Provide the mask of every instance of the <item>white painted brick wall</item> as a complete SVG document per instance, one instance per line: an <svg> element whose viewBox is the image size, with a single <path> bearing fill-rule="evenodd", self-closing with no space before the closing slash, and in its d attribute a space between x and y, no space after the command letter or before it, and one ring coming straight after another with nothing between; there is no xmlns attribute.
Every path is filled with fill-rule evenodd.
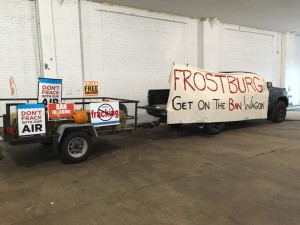
<svg viewBox="0 0 300 225"><path fill-rule="evenodd" d="M272 81L277 86L281 85L280 75L281 69L281 35L280 33L229 24L220 23L217 19L207 19L201 20L201 26L200 26L202 38L202 59L201 63L204 69L216 71L247 71L254 72L263 76L266 81Z"/></svg>
<svg viewBox="0 0 300 225"><path fill-rule="evenodd" d="M300 36L296 35L295 40L295 78L294 82L296 93L295 91L295 95L294 104L296 105L300 105Z"/></svg>
<svg viewBox="0 0 300 225"><path fill-rule="evenodd" d="M62 2L64 3L61 5L56 1L52 1L53 18L55 43L57 66L57 77L63 79L63 97L82 97L83 93L82 84L81 58L80 43L79 20L78 11L78 0L70 0Z"/></svg>
<svg viewBox="0 0 300 225"><path fill-rule="evenodd" d="M1 85L0 98L6 98L10 97L9 81L9 77L13 76L16 84L19 97L35 97L36 95L37 78L39 74L39 62L37 38L35 11L35 3L30 1L16 0L0 0L0 6L1 10L0 17L0 47L1 51L0 56L0 83Z"/></svg>
<svg viewBox="0 0 300 225"><path fill-rule="evenodd" d="M245 27L234 25L223 24L221 31L222 32L220 42L221 40L220 67L220 71L227 71L231 70L242 71L248 71L256 73L262 76L267 81L272 81L276 86L280 86L280 77L278 76L280 73L281 41L278 36L280 36L277 32L273 32L261 30Z"/></svg>
<svg viewBox="0 0 300 225"><path fill-rule="evenodd" d="M82 8L84 58L85 66L85 80L99 80L100 96L107 96L134 99L139 100L141 105L147 104L147 93L148 89L161 88L168 88L168 81L169 75L173 62L180 64L198 65L198 43L197 28L198 24L197 20L182 17L167 15L121 7L103 5L98 3L86 2L82 1ZM146 112L140 112L142 115Z"/></svg>
<svg viewBox="0 0 300 225"><path fill-rule="evenodd" d="M284 80L285 86L290 97L289 101L291 105L299 105L300 103L300 90L299 92L300 86L300 79L299 75L300 69L299 58L300 47L299 36L296 36L295 33L291 32L285 32L287 33L283 33L283 51L284 53L282 59L284 63L283 72L284 76Z"/></svg>
<svg viewBox="0 0 300 225"><path fill-rule="evenodd" d="M220 49L220 27L222 24L216 19L210 19L206 18L201 21L201 26L200 28L202 32L201 46L202 56L202 64L201 62L203 69L204 69L212 71L219 71Z"/></svg>
<svg viewBox="0 0 300 225"><path fill-rule="evenodd" d="M0 0L0 7L1 11L0 16L0 98L12 98L16 97L23 98L35 98L37 95L37 79L39 75L39 61L36 22L35 5L35 1L13 0ZM12 75L16 84L18 96L11 96L9 84L9 79ZM1 101L0 108L0 114L4 114L4 105ZM2 124L2 120L0 117L0 127Z"/></svg>

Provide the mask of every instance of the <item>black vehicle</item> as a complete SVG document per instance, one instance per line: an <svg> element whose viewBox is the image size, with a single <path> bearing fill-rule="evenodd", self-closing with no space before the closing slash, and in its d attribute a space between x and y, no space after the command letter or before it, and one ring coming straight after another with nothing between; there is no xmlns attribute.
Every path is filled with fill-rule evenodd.
<svg viewBox="0 0 300 225"><path fill-rule="evenodd" d="M269 91L268 108L268 114L267 119L277 123L284 121L286 114L286 109L288 105L288 99L286 90L283 88L273 87L271 82L267 82L267 86ZM167 119L167 112L166 108L169 96L170 89L153 89L148 91L148 105L144 106L140 106L139 108L145 109L149 115L153 116L159 119L159 123L160 122L166 123ZM225 126L225 122L218 122L214 123L208 123L196 124L205 130L203 131L208 134L217 134L221 132ZM170 126L176 127L182 124L170 124Z"/></svg>

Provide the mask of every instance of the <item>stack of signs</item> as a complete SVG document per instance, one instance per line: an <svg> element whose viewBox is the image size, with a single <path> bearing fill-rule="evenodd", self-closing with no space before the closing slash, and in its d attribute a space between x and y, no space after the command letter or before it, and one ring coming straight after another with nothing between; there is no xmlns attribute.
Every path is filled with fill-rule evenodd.
<svg viewBox="0 0 300 225"><path fill-rule="evenodd" d="M119 102L114 101L116 102L108 102L94 103L90 103L90 108L91 122L95 127L102 126L115 125L120 124Z"/></svg>
<svg viewBox="0 0 300 225"><path fill-rule="evenodd" d="M44 134L46 133L45 114L45 105L43 104L20 104L17 106L18 114L18 130L19 136L23 136L40 134Z"/></svg>
<svg viewBox="0 0 300 225"><path fill-rule="evenodd" d="M73 118L74 114L74 103L49 103L48 106L48 120L59 119L68 119Z"/></svg>
<svg viewBox="0 0 300 225"><path fill-rule="evenodd" d="M62 79L55 79L43 78L39 78L39 82L38 89L39 87L38 94L38 103L42 103L46 105L49 103L56 103L61 102L62 92Z"/></svg>

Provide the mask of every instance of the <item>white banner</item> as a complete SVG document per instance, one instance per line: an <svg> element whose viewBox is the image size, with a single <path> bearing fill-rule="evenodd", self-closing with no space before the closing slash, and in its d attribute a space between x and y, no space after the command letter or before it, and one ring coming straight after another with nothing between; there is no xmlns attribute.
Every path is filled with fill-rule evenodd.
<svg viewBox="0 0 300 225"><path fill-rule="evenodd" d="M17 106L18 118L18 130L19 136L31 135L40 134L44 134L46 133L45 114L45 105L43 104L20 104Z"/></svg>
<svg viewBox="0 0 300 225"><path fill-rule="evenodd" d="M119 111L119 102L113 101L115 102L108 102L94 103L90 103L90 107L91 123L96 127L100 126L104 126L115 125L120 124Z"/></svg>
<svg viewBox="0 0 300 225"><path fill-rule="evenodd" d="M269 92L263 78L256 74L243 72L223 73L211 72L192 67L175 65L172 70L169 81L170 85L170 93L168 101L167 110L168 114L167 119L168 124L185 123L216 122L236 121L252 119L267 118L268 100Z"/></svg>

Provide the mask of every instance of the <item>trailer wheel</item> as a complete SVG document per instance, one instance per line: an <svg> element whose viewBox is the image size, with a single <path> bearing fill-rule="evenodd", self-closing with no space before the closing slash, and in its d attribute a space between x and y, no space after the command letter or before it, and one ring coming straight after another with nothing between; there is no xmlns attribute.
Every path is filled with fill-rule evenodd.
<svg viewBox="0 0 300 225"><path fill-rule="evenodd" d="M61 146L60 150L61 160L65 163L78 163L86 160L90 154L92 145L92 141L91 136L84 132L72 132L68 134L67 134L63 140Z"/></svg>
<svg viewBox="0 0 300 225"><path fill-rule="evenodd" d="M277 101L274 106L273 111L273 117L272 121L276 123L280 123L281 122L285 119L286 115L286 106L284 102L282 101Z"/></svg>
<svg viewBox="0 0 300 225"><path fill-rule="evenodd" d="M204 132L207 134L212 135L219 134L223 129L225 125L226 124L221 122L217 122L215 123L209 123L205 124Z"/></svg>

